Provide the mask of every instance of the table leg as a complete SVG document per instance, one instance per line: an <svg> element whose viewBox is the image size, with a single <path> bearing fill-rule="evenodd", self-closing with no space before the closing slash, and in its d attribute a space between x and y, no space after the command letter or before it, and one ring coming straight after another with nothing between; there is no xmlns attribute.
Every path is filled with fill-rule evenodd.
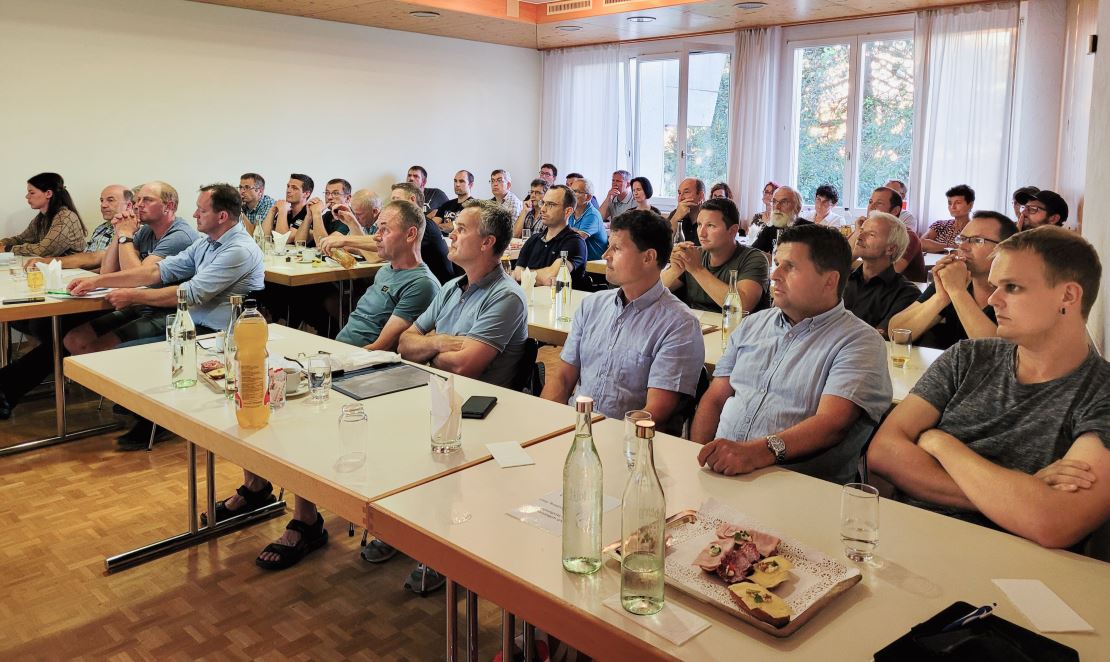
<svg viewBox="0 0 1110 662"><path fill-rule="evenodd" d="M524 648L525 646L524 658L525 662L533 662L535 655L534 656L535 642L535 626L529 623L523 621L524 641Z"/></svg>
<svg viewBox="0 0 1110 662"><path fill-rule="evenodd" d="M10 333L10 327L8 322L2 322L0 325L0 366L7 366L10 361L11 340Z"/></svg>
<svg viewBox="0 0 1110 662"><path fill-rule="evenodd" d="M216 497L215 492L215 455L211 451L205 450L206 462L206 512L208 517L208 521L215 522Z"/></svg>
<svg viewBox="0 0 1110 662"><path fill-rule="evenodd" d="M502 661L510 661L514 659L513 653L515 646L515 618L513 614L507 610L502 609Z"/></svg>
<svg viewBox="0 0 1110 662"><path fill-rule="evenodd" d="M196 445L186 440L188 455L187 463L188 521L187 532L108 558L105 562L106 570L110 573L140 564L218 537L223 534L255 522L273 518L282 515L286 504L281 500L203 528L198 528L198 513L196 471ZM210 513L214 513L215 505L214 455L206 449L207 506ZM214 517L210 517L210 522L214 522Z"/></svg>
<svg viewBox="0 0 1110 662"><path fill-rule="evenodd" d="M0 457L12 455L90 436L120 428L120 423L102 424L71 433L67 433L67 423L65 415L65 387L63 369L63 359L59 317L54 315L51 319L52 340L54 355L55 409L56 436L20 443L0 449Z"/></svg>
<svg viewBox="0 0 1110 662"><path fill-rule="evenodd" d="M477 662L478 658L478 616L477 612L478 602L478 597L476 593L467 588L466 595L465 616L467 632L467 645L466 658L467 662Z"/></svg>
<svg viewBox="0 0 1110 662"><path fill-rule="evenodd" d="M447 662L457 662L458 624L458 615L457 602L458 584L448 578L446 585L446 641L447 645L446 658Z"/></svg>

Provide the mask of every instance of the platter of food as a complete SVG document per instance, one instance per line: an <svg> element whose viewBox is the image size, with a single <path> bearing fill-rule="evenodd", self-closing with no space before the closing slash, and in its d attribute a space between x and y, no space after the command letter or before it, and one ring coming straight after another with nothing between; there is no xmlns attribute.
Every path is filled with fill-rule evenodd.
<svg viewBox="0 0 1110 662"><path fill-rule="evenodd" d="M789 637L829 602L861 580L860 572L819 551L808 548L765 525L712 499L695 511L685 511L669 518L666 527L665 581L670 586L698 600L727 612L763 631L777 637ZM612 558L620 560L620 542L605 549Z"/></svg>

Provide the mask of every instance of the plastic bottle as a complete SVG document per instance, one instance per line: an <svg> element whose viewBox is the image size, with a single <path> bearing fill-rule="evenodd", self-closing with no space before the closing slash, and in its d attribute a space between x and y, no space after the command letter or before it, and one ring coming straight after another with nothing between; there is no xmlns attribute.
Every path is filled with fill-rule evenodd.
<svg viewBox="0 0 1110 662"><path fill-rule="evenodd" d="M234 340L236 347L235 359L237 391L235 397L237 419L240 427L247 428L260 428L267 425L270 414L267 389L267 355L268 327L264 319L257 309L257 302L249 298L245 303L245 310L235 323Z"/></svg>

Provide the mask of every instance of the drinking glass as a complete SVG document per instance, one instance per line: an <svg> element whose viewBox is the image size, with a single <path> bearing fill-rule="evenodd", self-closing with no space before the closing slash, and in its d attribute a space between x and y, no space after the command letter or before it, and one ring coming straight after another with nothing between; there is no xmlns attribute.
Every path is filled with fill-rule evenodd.
<svg viewBox="0 0 1110 662"><path fill-rule="evenodd" d="M166 336L167 349L172 348L173 334L173 328L176 318L175 314L166 315L165 337Z"/></svg>
<svg viewBox="0 0 1110 662"><path fill-rule="evenodd" d="M309 381L312 401L318 403L328 401L330 394L332 374L329 354L318 353L309 357L306 365Z"/></svg>
<svg viewBox="0 0 1110 662"><path fill-rule="evenodd" d="M522 240L526 243L530 238L533 230L526 228L522 229L522 230Z"/></svg>
<svg viewBox="0 0 1110 662"><path fill-rule="evenodd" d="M264 237L262 243L262 250L265 263L272 263L275 252L275 245L272 237Z"/></svg>
<svg viewBox="0 0 1110 662"><path fill-rule="evenodd" d="M296 240L295 244L297 255L299 260L303 262L306 259L305 250L307 247L307 240Z"/></svg>
<svg viewBox="0 0 1110 662"><path fill-rule="evenodd" d="M461 410L455 409L449 415L449 420L445 422L437 429L436 420L434 414L430 412L430 440L432 453L451 453L461 448Z"/></svg>
<svg viewBox="0 0 1110 662"><path fill-rule="evenodd" d="M841 507L840 534L847 558L856 562L865 562L871 559L879 540L879 499L877 487L862 483L850 483L843 486Z"/></svg>
<svg viewBox="0 0 1110 662"><path fill-rule="evenodd" d="M33 293L39 294L43 291L45 281L43 272L36 268L26 269L26 280L28 289Z"/></svg>
<svg viewBox="0 0 1110 662"><path fill-rule="evenodd" d="M894 368L904 368L909 359L912 333L909 329L898 328L890 330L890 354Z"/></svg>
<svg viewBox="0 0 1110 662"><path fill-rule="evenodd" d="M340 454L334 466L337 473L352 473L365 465L367 445L369 438L369 428L368 417L361 403L357 403L342 405L338 423L338 434L340 445Z"/></svg>
<svg viewBox="0 0 1110 662"><path fill-rule="evenodd" d="M625 423L624 430L624 453L627 465L631 471L635 463L635 457L637 445L636 430L636 423L639 421L651 421L652 417L651 412L644 410L633 410L626 412L624 419Z"/></svg>
<svg viewBox="0 0 1110 662"><path fill-rule="evenodd" d="M17 264L9 268L9 276L11 281L21 283L25 280L26 274L25 269L21 266Z"/></svg>

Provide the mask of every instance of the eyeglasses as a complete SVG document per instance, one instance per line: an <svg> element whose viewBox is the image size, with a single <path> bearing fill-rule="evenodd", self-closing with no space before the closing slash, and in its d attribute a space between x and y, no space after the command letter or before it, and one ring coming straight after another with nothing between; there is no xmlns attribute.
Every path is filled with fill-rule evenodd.
<svg viewBox="0 0 1110 662"><path fill-rule="evenodd" d="M790 199L787 198L779 200L772 200L771 205L776 208L781 207L790 206L794 202Z"/></svg>
<svg viewBox="0 0 1110 662"><path fill-rule="evenodd" d="M237 187L239 191L256 190L257 190L261 187L255 186L245 186L241 185Z"/></svg>
<svg viewBox="0 0 1110 662"><path fill-rule="evenodd" d="M1043 207L1026 204L1019 207L1023 211L1034 214L1038 213L1047 212L1047 208Z"/></svg>
<svg viewBox="0 0 1110 662"><path fill-rule="evenodd" d="M493 178L488 181L492 184L495 183L505 183L505 180L502 178Z"/></svg>
<svg viewBox="0 0 1110 662"><path fill-rule="evenodd" d="M980 236L974 236L970 237L960 234L955 237L954 242L957 246L959 246L966 243L972 246L982 246L989 242L993 244L998 244L1001 242L999 241Z"/></svg>

